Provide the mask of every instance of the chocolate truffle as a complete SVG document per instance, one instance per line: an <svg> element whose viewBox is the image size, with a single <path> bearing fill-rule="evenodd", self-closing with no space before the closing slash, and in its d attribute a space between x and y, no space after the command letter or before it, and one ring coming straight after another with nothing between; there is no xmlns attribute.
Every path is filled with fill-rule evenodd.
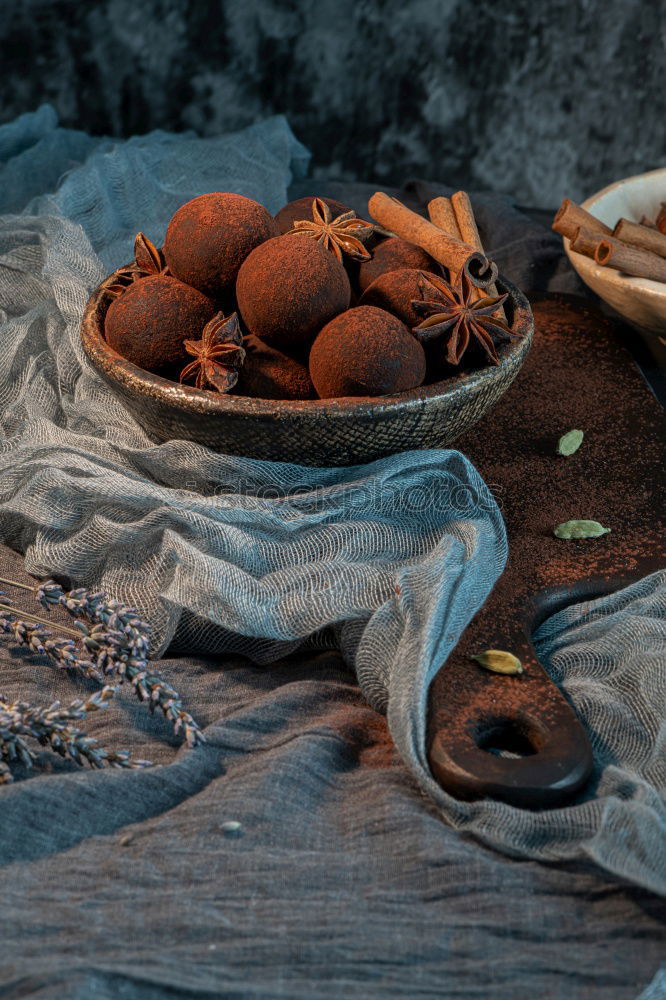
<svg viewBox="0 0 666 1000"><path fill-rule="evenodd" d="M246 350L246 358L239 379L235 394L267 399L310 399L316 395L306 366L264 343L257 337L250 335L244 338L243 346Z"/></svg>
<svg viewBox="0 0 666 1000"><path fill-rule="evenodd" d="M311 340L324 325L348 307L350 298L350 284L345 270L332 253L307 236L296 234L277 236L253 250L240 269L236 286L238 308L248 330L270 345L290 353Z"/></svg>
<svg viewBox="0 0 666 1000"><path fill-rule="evenodd" d="M312 207L315 196L298 199L288 203L276 215L274 219L280 234L286 234L292 229L295 221L312 219L313 215ZM321 198L329 207L334 218L349 211L349 207L340 202L330 198Z"/></svg>
<svg viewBox="0 0 666 1000"><path fill-rule="evenodd" d="M392 237L383 241L374 249L372 259L361 263L358 268L358 275L357 279L359 288L362 294L381 275L387 272L405 268L412 269L430 271L436 274L441 274L441 268L431 256L416 245L397 237Z"/></svg>
<svg viewBox="0 0 666 1000"><path fill-rule="evenodd" d="M311 349L309 362L310 374L319 398L329 398L349 396L378 396L404 391L422 384L426 370L425 354L422 347L401 321L384 310L371 306L358 306L343 313L327 324L318 335Z"/></svg>
<svg viewBox="0 0 666 1000"><path fill-rule="evenodd" d="M217 312L216 303L195 289L170 276L156 275L137 280L112 301L105 318L105 334L108 344L123 357L145 370L162 374L172 374L191 360L182 345L185 339L200 340L204 326Z"/></svg>
<svg viewBox="0 0 666 1000"><path fill-rule="evenodd" d="M167 265L174 276L213 298L224 298L233 288L240 266L253 249L277 234L277 227L272 217L264 207L257 202L242 196L230 193L213 193L203 195L188 202L176 211L169 224L164 243L163 250Z"/></svg>
<svg viewBox="0 0 666 1000"><path fill-rule="evenodd" d="M383 309L398 317L410 330L421 323L425 317L417 314L411 305L412 301L423 299L419 285L420 275L430 273L411 269L400 269L382 274L368 287L359 301L359 305L375 306ZM438 301L444 297L432 287L427 288L427 298L431 301Z"/></svg>

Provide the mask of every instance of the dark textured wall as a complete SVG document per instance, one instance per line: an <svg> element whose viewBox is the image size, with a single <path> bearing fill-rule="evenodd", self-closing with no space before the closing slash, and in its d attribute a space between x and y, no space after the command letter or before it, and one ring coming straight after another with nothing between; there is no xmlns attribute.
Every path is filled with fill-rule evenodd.
<svg viewBox="0 0 666 1000"><path fill-rule="evenodd" d="M2 44L1 105L3 121L50 100L64 124L98 133L126 135L158 127L211 134L241 126L277 111L286 113L298 137L313 151L315 172L341 178L399 182L410 175L510 193L522 204L555 205L566 193L578 198L617 178L662 165L666 159L666 90L665 86L666 2L662 0L298 0L106 0L87 3L82 0L1 0L0 37Z"/></svg>

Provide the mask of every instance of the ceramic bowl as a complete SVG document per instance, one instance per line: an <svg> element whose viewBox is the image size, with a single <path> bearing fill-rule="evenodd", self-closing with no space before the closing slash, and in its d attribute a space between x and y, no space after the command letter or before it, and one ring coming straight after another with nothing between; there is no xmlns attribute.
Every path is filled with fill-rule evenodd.
<svg viewBox="0 0 666 1000"><path fill-rule="evenodd" d="M443 381L389 396L297 401L276 401L216 393L172 382L137 367L119 355L105 342L104 321L111 298L106 289L115 280L112 274L94 291L87 305L81 325L82 344L90 362L127 409L153 440L160 442L173 439L192 440L224 453L310 465L349 465L370 461L393 453L412 449L445 447L476 422L501 397L516 376L529 349L533 334L533 318L527 298L505 278L497 281L500 290L510 293L506 305L507 319L521 336L498 346L499 365L480 368Z"/></svg>
<svg viewBox="0 0 666 1000"><path fill-rule="evenodd" d="M664 335L666 331L666 284L646 279L626 275L609 267L600 266L590 259L570 250L569 240L564 238L564 247L571 263L583 281L610 306L632 325L651 334ZM666 167L615 182L584 201L581 206L612 229L621 217L637 222L645 215L654 220L662 201L666 201Z"/></svg>

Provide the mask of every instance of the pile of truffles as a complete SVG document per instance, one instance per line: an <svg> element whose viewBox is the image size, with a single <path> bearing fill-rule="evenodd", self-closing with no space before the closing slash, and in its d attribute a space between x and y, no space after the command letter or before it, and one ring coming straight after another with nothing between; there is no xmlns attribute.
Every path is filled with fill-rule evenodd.
<svg viewBox="0 0 666 1000"><path fill-rule="evenodd" d="M210 193L184 204L171 219L161 251L141 232L135 240L135 263L115 273L106 286L111 301L105 318L105 336L110 348L142 369L203 390L272 399L294 400L394 394L452 375L465 356L466 366L497 362L494 334L512 333L503 318L504 296L480 294L462 270L456 279L422 248L356 216L350 208L332 199L306 198L289 203L274 218L260 203L232 193Z"/></svg>

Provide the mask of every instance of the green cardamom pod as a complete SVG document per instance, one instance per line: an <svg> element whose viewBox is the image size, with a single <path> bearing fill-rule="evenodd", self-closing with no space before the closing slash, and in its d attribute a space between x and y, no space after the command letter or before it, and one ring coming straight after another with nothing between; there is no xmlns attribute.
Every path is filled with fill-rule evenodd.
<svg viewBox="0 0 666 1000"><path fill-rule="evenodd" d="M523 667L520 660L514 654L504 651L491 649L479 654L474 655L470 657L487 670L501 674L512 675L523 673Z"/></svg>
<svg viewBox="0 0 666 1000"><path fill-rule="evenodd" d="M586 538L594 538L599 537L611 531L611 529L603 527L598 521L592 520L571 520L560 524L554 528L554 532L555 537L563 539Z"/></svg>
<svg viewBox="0 0 666 1000"><path fill-rule="evenodd" d="M574 429L563 435L559 440L557 448L557 454L567 457L575 453L582 443L584 436L584 432L580 430Z"/></svg>

